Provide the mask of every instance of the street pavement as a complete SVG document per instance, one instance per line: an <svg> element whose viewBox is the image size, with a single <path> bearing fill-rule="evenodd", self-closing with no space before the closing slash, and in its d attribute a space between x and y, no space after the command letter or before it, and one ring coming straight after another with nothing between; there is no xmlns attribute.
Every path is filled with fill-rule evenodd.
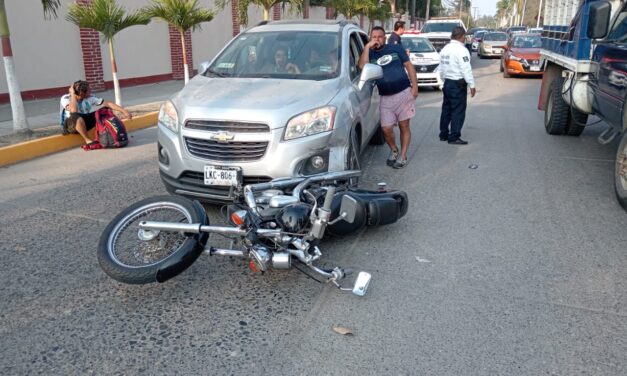
<svg viewBox="0 0 627 376"><path fill-rule="evenodd" d="M504 79L498 70L498 60L474 60L478 92L470 102L463 137L471 144L459 147L440 142L437 138L441 93L425 89L419 95L407 168L398 171L385 166L386 146L370 147L363 152L363 188L385 180L391 188L405 189L410 199L410 211L400 222L340 239L324 240L320 247L327 262L373 273L369 291L363 299L314 282L295 270L252 275L243 260L202 257L189 269L168 283L139 286L123 285L108 278L99 268L95 252L97 241L108 221L132 202L165 192L159 180L155 146L156 128L134 132L128 148L88 152L77 149L0 169L0 268L0 374L15 375L37 374L330 375L627 375L627 215L613 198L613 164L617 143L601 146L595 141L603 126L590 127L579 137L550 137L543 129L543 113L536 110L540 79ZM350 328L354 335L343 336L331 330L334 324ZM219 207L207 207L213 222L220 223Z"/></svg>
<svg viewBox="0 0 627 376"><path fill-rule="evenodd" d="M126 107L133 106L151 104L157 102L161 102L167 99L172 95L182 89L184 83L180 80L176 80L121 88L122 105ZM30 129L37 129L47 127L53 125L58 125L60 117L60 96L57 98L52 98L29 101L24 101L25 110ZM12 113L10 103L0 104L0 136L7 135L13 133L13 128ZM95 95L109 101L114 102L115 100L113 89L104 91L92 93Z"/></svg>

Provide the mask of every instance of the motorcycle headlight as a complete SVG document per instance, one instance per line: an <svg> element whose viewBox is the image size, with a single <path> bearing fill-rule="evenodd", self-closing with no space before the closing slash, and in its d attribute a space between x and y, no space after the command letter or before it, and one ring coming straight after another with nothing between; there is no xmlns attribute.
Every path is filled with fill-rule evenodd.
<svg viewBox="0 0 627 376"><path fill-rule="evenodd" d="M167 101L161 106L158 117L158 121L174 132L177 132L178 128L178 117L176 109L171 101Z"/></svg>
<svg viewBox="0 0 627 376"><path fill-rule="evenodd" d="M336 108L332 106L326 106L302 113L290 119L286 127L284 136L284 140L289 140L312 135L332 130L335 116Z"/></svg>

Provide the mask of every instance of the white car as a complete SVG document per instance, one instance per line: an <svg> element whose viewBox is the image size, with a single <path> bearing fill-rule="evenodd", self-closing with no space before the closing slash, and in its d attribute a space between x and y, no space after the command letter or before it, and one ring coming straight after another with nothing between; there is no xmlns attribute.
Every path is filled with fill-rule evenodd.
<svg viewBox="0 0 627 376"><path fill-rule="evenodd" d="M419 87L423 87L427 86L438 90L442 88L443 84L439 74L440 57L433 45L426 37L415 35L404 35L400 38L404 48L409 50L410 54L410 60L416 70L417 82Z"/></svg>

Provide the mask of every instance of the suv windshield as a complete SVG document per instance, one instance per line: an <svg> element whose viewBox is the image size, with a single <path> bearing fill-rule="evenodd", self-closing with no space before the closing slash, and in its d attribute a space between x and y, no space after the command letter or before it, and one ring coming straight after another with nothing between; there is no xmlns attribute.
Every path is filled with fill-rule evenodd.
<svg viewBox="0 0 627 376"><path fill-rule="evenodd" d="M516 36L512 42L512 46L516 48L542 48L541 36Z"/></svg>
<svg viewBox="0 0 627 376"><path fill-rule="evenodd" d="M227 77L254 77L317 80L323 80L338 77L340 68L340 46L338 33L307 31L277 31L275 32L257 32L240 34L213 62L204 74L208 76Z"/></svg>
<svg viewBox="0 0 627 376"><path fill-rule="evenodd" d="M460 26L459 23L453 22L443 22L441 23L429 23L425 24L425 25L421 31L422 33L439 32L448 32L448 33L452 32L453 28L457 26Z"/></svg>
<svg viewBox="0 0 627 376"><path fill-rule="evenodd" d="M424 38L408 37L401 37L401 42L404 48L411 50L409 52L422 53L435 52L434 48L428 40Z"/></svg>
<svg viewBox="0 0 627 376"><path fill-rule="evenodd" d="M505 41L508 39L508 35L505 33L487 33L483 35L483 41Z"/></svg>

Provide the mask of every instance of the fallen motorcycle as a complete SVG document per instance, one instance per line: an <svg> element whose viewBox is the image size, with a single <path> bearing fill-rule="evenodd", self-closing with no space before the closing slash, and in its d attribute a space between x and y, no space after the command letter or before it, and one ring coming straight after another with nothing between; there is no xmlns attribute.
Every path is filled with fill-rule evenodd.
<svg viewBox="0 0 627 376"><path fill-rule="evenodd" d="M249 268L255 272L264 272L271 269L290 269L293 261L307 268L324 281L360 296L366 293L371 277L367 272L359 272L352 288L345 288L339 283L348 275L342 267L326 269L314 265L322 254L318 246L325 234L340 236L356 233L365 227L392 224L407 213L408 205L407 194L402 191L388 191L382 183L376 191L353 189L349 182L361 175L361 171L342 171L302 177L276 179L269 182L247 185L240 189L242 201L227 206L226 214L231 226L213 226L200 202L177 196L161 196L148 198L133 204L117 215L103 231L98 246L98 260L105 273L122 283L141 284L166 281L184 271L202 254L248 258ZM207 245L210 234L218 234L231 239L231 246L225 250Z"/></svg>

